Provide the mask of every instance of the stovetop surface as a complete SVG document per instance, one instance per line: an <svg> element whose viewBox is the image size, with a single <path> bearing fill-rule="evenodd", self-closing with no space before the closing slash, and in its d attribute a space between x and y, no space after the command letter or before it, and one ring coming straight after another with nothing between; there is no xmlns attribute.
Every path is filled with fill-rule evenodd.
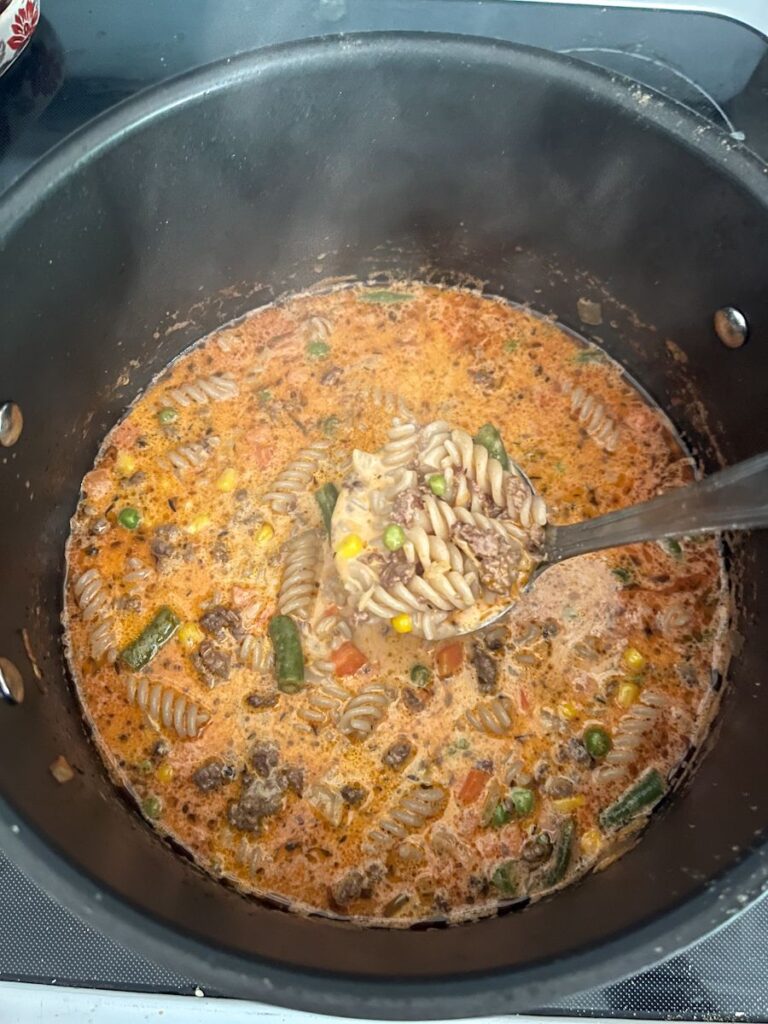
<svg viewBox="0 0 768 1024"><path fill-rule="evenodd" d="M70 132L137 91L190 68L261 45L332 33L390 28L460 32L513 40L560 51L578 51L582 57L631 74L703 113L731 133L738 133L757 154L768 160L768 44L738 26L706 16L529 4L503 0L232 0L132 0L131 4L46 0L39 30L26 50L0 81L0 193ZM538 1010L555 1015L628 1018L768 1021L768 902L763 898L712 937L658 967L616 984ZM0 980L192 995L198 983L149 961L84 925L26 878L22 868L0 855Z"/></svg>

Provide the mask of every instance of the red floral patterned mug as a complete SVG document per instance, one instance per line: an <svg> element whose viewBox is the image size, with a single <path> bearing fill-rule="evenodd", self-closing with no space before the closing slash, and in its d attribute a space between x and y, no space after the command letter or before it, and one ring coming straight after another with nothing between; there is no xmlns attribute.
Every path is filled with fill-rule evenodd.
<svg viewBox="0 0 768 1024"><path fill-rule="evenodd" d="M40 14L40 0L0 0L0 74L6 70L28 43L38 23Z"/></svg>

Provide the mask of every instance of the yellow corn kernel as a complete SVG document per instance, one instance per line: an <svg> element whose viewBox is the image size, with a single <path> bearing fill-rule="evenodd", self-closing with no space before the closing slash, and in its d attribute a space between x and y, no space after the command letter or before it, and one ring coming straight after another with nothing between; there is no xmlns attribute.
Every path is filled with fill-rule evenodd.
<svg viewBox="0 0 768 1024"><path fill-rule="evenodd" d="M126 477L130 476L136 471L137 465L135 457L127 451L121 451L118 455L115 462L115 470L120 477Z"/></svg>
<svg viewBox="0 0 768 1024"><path fill-rule="evenodd" d="M209 515L205 514L202 514L195 517L186 528L187 532L191 534L197 534L208 528L211 524L211 519Z"/></svg>
<svg viewBox="0 0 768 1024"><path fill-rule="evenodd" d="M572 720L578 717L580 713L576 705L569 701L563 701L558 707L558 712L564 719Z"/></svg>
<svg viewBox="0 0 768 1024"><path fill-rule="evenodd" d="M644 668L646 664L646 658L639 650L633 647L627 647L623 653L623 659L626 666L633 672L641 672Z"/></svg>
<svg viewBox="0 0 768 1024"><path fill-rule="evenodd" d="M584 854L589 857L596 856L603 844L603 837L597 829L589 829L581 836L580 843L581 848Z"/></svg>
<svg viewBox="0 0 768 1024"><path fill-rule="evenodd" d="M228 467L221 473L216 482L216 486L218 490L224 493L230 493L235 490L237 483L237 474L233 467Z"/></svg>
<svg viewBox="0 0 768 1024"><path fill-rule="evenodd" d="M274 536L274 527L268 522L263 522L257 530L255 537L256 542L262 544L269 542Z"/></svg>
<svg viewBox="0 0 768 1024"><path fill-rule="evenodd" d="M200 627L194 622L185 622L180 627L177 634L179 642L186 648L191 650L199 644L204 638L204 634Z"/></svg>
<svg viewBox="0 0 768 1024"><path fill-rule="evenodd" d="M637 684L630 682L624 682L619 686L616 697L618 705L623 708L628 708L637 701L640 693L640 688Z"/></svg>
<svg viewBox="0 0 768 1024"><path fill-rule="evenodd" d="M554 800L552 802L553 807L559 814L570 814L585 803L585 796L578 794L573 796Z"/></svg>
<svg viewBox="0 0 768 1024"><path fill-rule="evenodd" d="M156 769L156 777L159 782L166 784L172 780L174 775L174 771L171 765L167 763L163 763Z"/></svg>
<svg viewBox="0 0 768 1024"><path fill-rule="evenodd" d="M349 534L341 541L336 550L338 555L346 559L351 559L357 557L362 551L365 545L362 539L356 534Z"/></svg>
<svg viewBox="0 0 768 1024"><path fill-rule="evenodd" d="M413 624L412 617L406 613L395 615L391 620L392 628L398 633L403 634L412 632Z"/></svg>

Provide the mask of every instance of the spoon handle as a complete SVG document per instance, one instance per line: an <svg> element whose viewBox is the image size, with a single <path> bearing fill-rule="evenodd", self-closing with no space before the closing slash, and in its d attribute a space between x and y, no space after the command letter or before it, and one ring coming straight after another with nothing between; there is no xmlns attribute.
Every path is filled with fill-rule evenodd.
<svg viewBox="0 0 768 1024"><path fill-rule="evenodd" d="M572 525L546 527L544 561L550 564L581 554L621 545L682 535L768 527L768 453L762 453L747 460L717 472L702 480L670 491L655 499Z"/></svg>

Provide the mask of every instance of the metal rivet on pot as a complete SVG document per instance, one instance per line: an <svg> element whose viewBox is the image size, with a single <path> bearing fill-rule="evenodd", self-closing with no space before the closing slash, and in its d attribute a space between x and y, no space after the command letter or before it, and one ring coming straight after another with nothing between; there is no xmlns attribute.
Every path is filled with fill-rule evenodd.
<svg viewBox="0 0 768 1024"><path fill-rule="evenodd" d="M5 658L0 657L0 698L12 704L18 704L22 703L24 696L24 683L21 674L14 664Z"/></svg>
<svg viewBox="0 0 768 1024"><path fill-rule="evenodd" d="M23 426L23 418L20 407L16 403L11 401L7 401L0 405L0 444L5 447L10 447L17 442L21 434Z"/></svg>
<svg viewBox="0 0 768 1024"><path fill-rule="evenodd" d="M730 348L739 348L746 342L749 330L746 318L736 307L726 306L717 310L714 315L714 328L717 335L723 344Z"/></svg>

